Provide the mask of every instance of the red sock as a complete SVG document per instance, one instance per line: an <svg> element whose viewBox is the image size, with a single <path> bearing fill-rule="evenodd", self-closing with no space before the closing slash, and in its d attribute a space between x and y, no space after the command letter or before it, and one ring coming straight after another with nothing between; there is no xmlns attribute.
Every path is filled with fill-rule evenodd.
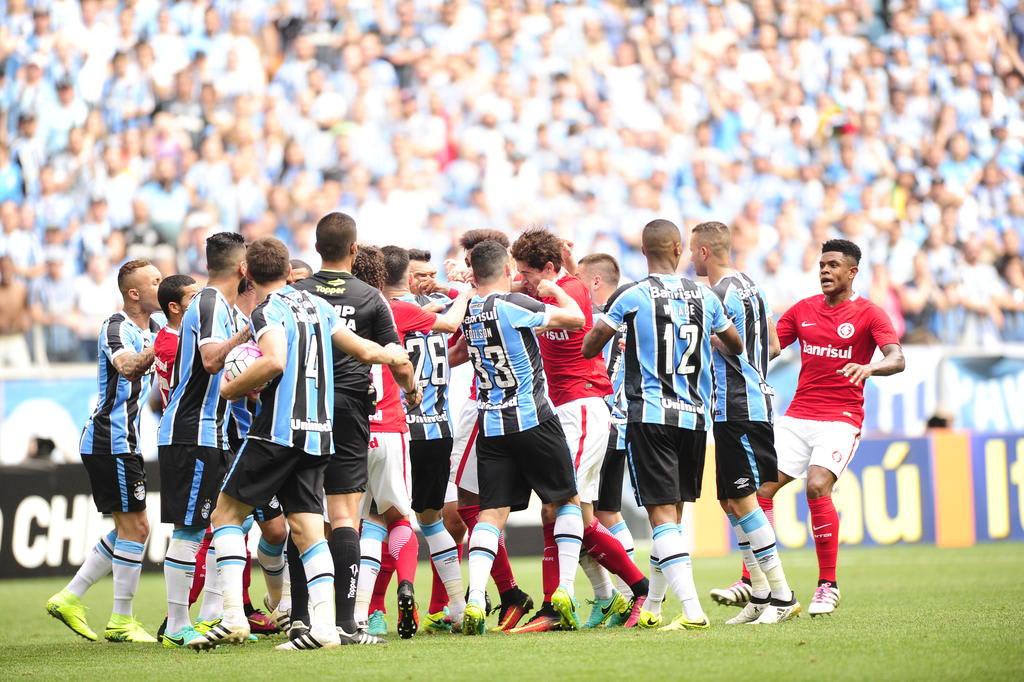
<svg viewBox="0 0 1024 682"><path fill-rule="evenodd" d="M376 611L386 612L385 600L388 587L392 577L396 569L396 563L388 551L382 551L381 568L376 580L368 610L370 614Z"/></svg>
<svg viewBox="0 0 1024 682"><path fill-rule="evenodd" d="M477 505L473 505L469 506L461 507L457 510L467 528L467 532L465 540L468 542L471 533L477 521L479 514L481 508Z"/></svg>
<svg viewBox="0 0 1024 682"><path fill-rule="evenodd" d="M583 536L582 548L586 551L602 566L610 572L620 578L628 585L634 585L644 580L644 576L626 553L620 541L616 538L594 518L584 531Z"/></svg>
<svg viewBox="0 0 1024 682"><path fill-rule="evenodd" d="M445 585L440 579L432 560L430 563L432 574L432 583L430 599L427 611L431 614L441 612L448 603L448 597Z"/></svg>
<svg viewBox="0 0 1024 682"><path fill-rule="evenodd" d="M251 558L251 554L248 548L248 544L247 542L246 553L246 562L243 571L243 602L244 606L251 607L251 600L249 594L249 589L251 582L251 567L252 563ZM246 541L248 540L248 536L246 536Z"/></svg>
<svg viewBox="0 0 1024 682"><path fill-rule="evenodd" d="M774 521L773 498L768 498L757 496L757 502L774 529ZM742 568L742 577L749 585L750 579L749 572L745 564L741 564Z"/></svg>
<svg viewBox="0 0 1024 682"><path fill-rule="evenodd" d="M810 511L812 530L819 566L819 581L825 581L836 584L836 569L839 544L839 516L832 501L830 496L807 500Z"/></svg>
<svg viewBox="0 0 1024 682"><path fill-rule="evenodd" d="M196 602L203 590L205 584L206 562L207 552L212 542L212 532L207 531L197 551L195 570L193 579L190 590L189 601L190 606Z"/></svg>
<svg viewBox="0 0 1024 682"><path fill-rule="evenodd" d="M398 580L414 582L415 578L419 545L418 540L408 520L399 520L389 526L388 551L395 561Z"/></svg>
<svg viewBox="0 0 1024 682"><path fill-rule="evenodd" d="M558 588L559 580L559 573L557 547L554 540L554 523L543 524L544 549L542 563L542 579L544 595L544 602L550 602L554 591Z"/></svg>

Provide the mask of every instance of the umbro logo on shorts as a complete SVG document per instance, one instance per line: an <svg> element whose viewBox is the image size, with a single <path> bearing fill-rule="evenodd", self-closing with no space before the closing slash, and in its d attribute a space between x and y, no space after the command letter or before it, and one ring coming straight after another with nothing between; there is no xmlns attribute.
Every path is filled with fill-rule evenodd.
<svg viewBox="0 0 1024 682"><path fill-rule="evenodd" d="M749 479L744 477L745 478L740 478L734 481L734 485L741 488L749 486Z"/></svg>

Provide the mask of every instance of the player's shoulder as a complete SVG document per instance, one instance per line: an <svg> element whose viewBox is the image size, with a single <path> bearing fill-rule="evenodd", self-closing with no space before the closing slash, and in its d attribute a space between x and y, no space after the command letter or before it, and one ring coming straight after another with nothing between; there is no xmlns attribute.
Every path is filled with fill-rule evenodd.
<svg viewBox="0 0 1024 682"><path fill-rule="evenodd" d="M650 277L643 280L628 282L619 286L609 298L606 304L606 309L610 308L614 303L620 299L627 298L637 294L644 290L650 290L651 284Z"/></svg>
<svg viewBox="0 0 1024 682"><path fill-rule="evenodd" d="M520 292L509 292L495 296L495 305L511 305L533 310L544 305L538 300Z"/></svg>
<svg viewBox="0 0 1024 682"><path fill-rule="evenodd" d="M415 303L407 300L396 298L391 298L387 302L396 317L404 317L422 313L421 307Z"/></svg>

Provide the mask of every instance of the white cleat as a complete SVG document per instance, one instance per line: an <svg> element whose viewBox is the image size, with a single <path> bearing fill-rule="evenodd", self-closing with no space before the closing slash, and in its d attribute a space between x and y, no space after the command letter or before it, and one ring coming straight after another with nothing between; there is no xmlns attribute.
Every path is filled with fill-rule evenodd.
<svg viewBox="0 0 1024 682"><path fill-rule="evenodd" d="M339 640L337 630L318 633L316 637L310 630L297 637L275 647L276 651L304 651L308 650L338 648L341 645Z"/></svg>
<svg viewBox="0 0 1024 682"><path fill-rule="evenodd" d="M710 591L710 597L716 603L725 606L743 607L750 601L752 594L752 589L750 585L740 580L725 588L715 588Z"/></svg>
<svg viewBox="0 0 1024 682"><path fill-rule="evenodd" d="M751 624L759 625L770 624L776 624L797 618L801 611L801 605L794 598L791 603L779 603L769 604L763 611L759 618Z"/></svg>
<svg viewBox="0 0 1024 682"><path fill-rule="evenodd" d="M287 632L290 625L290 609L281 609L280 602L277 607L271 607L269 600L269 595L265 595L264 600L264 605L271 618L282 632Z"/></svg>
<svg viewBox="0 0 1024 682"><path fill-rule="evenodd" d="M204 637L212 646L226 645L241 645L248 641L250 634L250 629L247 619L237 624L231 624L221 619L204 633Z"/></svg>
<svg viewBox="0 0 1024 682"><path fill-rule="evenodd" d="M817 587L808 609L808 614L812 617L820 615L831 614L838 608L840 601L840 591L830 583L825 582Z"/></svg>
<svg viewBox="0 0 1024 682"><path fill-rule="evenodd" d="M750 601L743 608L739 614L725 622L730 625L755 623L769 606L769 602L757 603Z"/></svg>

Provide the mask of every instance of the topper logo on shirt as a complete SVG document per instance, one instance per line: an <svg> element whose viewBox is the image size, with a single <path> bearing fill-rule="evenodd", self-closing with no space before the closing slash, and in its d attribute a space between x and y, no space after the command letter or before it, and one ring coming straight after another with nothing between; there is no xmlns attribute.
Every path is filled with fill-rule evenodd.
<svg viewBox="0 0 1024 682"><path fill-rule="evenodd" d="M855 328L852 324L847 322L842 324L837 327L837 332L840 338L847 339L852 337L855 332Z"/></svg>

